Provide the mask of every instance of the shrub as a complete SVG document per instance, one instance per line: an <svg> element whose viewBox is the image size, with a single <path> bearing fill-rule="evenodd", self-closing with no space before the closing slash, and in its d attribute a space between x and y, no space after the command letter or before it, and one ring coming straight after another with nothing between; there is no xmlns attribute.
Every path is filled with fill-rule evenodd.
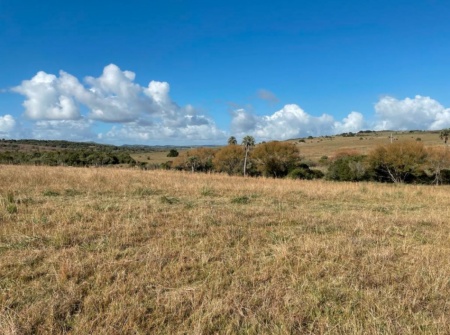
<svg viewBox="0 0 450 335"><path fill-rule="evenodd" d="M446 172L450 167L450 153L446 148L438 147L428 148L427 166L427 170L430 171L433 177L433 183L438 184L447 184L449 180L446 180Z"/></svg>
<svg viewBox="0 0 450 335"><path fill-rule="evenodd" d="M298 166L300 159L300 153L297 146L294 143L273 141L258 145L253 151L251 155L252 160L255 162L256 168L259 172L265 176L278 177L285 177L289 172L291 170Z"/></svg>
<svg viewBox="0 0 450 335"><path fill-rule="evenodd" d="M160 164L160 168L166 170L170 170L172 166L173 162L171 161L167 161L165 162Z"/></svg>
<svg viewBox="0 0 450 335"><path fill-rule="evenodd" d="M323 165L327 165L329 164L329 160L328 156L325 155L323 156L319 159L319 164Z"/></svg>
<svg viewBox="0 0 450 335"><path fill-rule="evenodd" d="M215 171L220 172L225 172L229 174L229 175L242 174L243 172L244 151L244 147L236 145L230 145L223 147L218 151L217 151L213 159L213 164Z"/></svg>
<svg viewBox="0 0 450 335"><path fill-rule="evenodd" d="M179 152L175 149L171 149L167 155L167 157L177 157L179 156Z"/></svg>
<svg viewBox="0 0 450 335"><path fill-rule="evenodd" d="M328 170L326 177L328 180L343 181L362 181L371 179L370 172L367 165L365 160L365 156L361 155L350 155L346 156L340 156L331 163Z"/></svg>
<svg viewBox="0 0 450 335"><path fill-rule="evenodd" d="M443 169L445 170L441 170L441 183L444 184L450 184L450 169Z"/></svg>
<svg viewBox="0 0 450 335"><path fill-rule="evenodd" d="M197 148L182 152L173 162L173 165L176 169L189 171L194 172L198 171L203 172L207 172L212 170L213 166L212 161L214 157L215 150L210 148Z"/></svg>
<svg viewBox="0 0 450 335"><path fill-rule="evenodd" d="M293 179L305 179L309 180L323 178L324 175L322 171L310 169L308 165L304 164L301 164L300 166L290 171L287 177Z"/></svg>
<svg viewBox="0 0 450 335"><path fill-rule="evenodd" d="M371 152L369 156L369 162L375 174L376 179L380 181L388 181L396 183L413 182L417 176L421 173L421 168L426 161L427 156L427 152L422 142L412 141L407 142L397 142L387 145L378 147Z"/></svg>

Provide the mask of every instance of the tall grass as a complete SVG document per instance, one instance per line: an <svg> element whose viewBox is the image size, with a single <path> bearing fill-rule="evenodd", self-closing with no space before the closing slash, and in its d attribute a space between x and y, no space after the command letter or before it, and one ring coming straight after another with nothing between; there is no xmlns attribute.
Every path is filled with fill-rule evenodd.
<svg viewBox="0 0 450 335"><path fill-rule="evenodd" d="M0 166L0 334L284 334L450 334L450 187L342 183L233 177L161 171L79 168ZM6 210L13 203L17 211Z"/></svg>

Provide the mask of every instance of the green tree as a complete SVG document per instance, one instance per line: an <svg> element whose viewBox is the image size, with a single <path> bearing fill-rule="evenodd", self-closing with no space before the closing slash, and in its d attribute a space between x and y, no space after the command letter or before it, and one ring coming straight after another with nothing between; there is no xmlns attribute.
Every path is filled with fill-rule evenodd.
<svg viewBox="0 0 450 335"><path fill-rule="evenodd" d="M297 167L292 170L288 173L287 177L293 179L305 179L309 180L314 179L323 178L324 176L323 172L319 170L310 169L308 165L303 163L304 164L301 164Z"/></svg>
<svg viewBox="0 0 450 335"><path fill-rule="evenodd" d="M369 168L365 159L367 157L357 154L351 154L349 155L341 155L333 160L330 164L328 170L326 178L330 180L341 181L356 181L369 180L370 178Z"/></svg>
<svg viewBox="0 0 450 335"><path fill-rule="evenodd" d="M233 136L231 136L228 140L228 145L237 145L237 139Z"/></svg>
<svg viewBox="0 0 450 335"><path fill-rule="evenodd" d="M198 157L196 156L189 156L187 162L188 160L188 166L192 167L191 168L191 172L194 173L198 165Z"/></svg>
<svg viewBox="0 0 450 335"><path fill-rule="evenodd" d="M178 157L179 153L176 149L171 149L167 155L167 157Z"/></svg>
<svg viewBox="0 0 450 335"><path fill-rule="evenodd" d="M443 184L443 172L450 167L450 152L446 146L445 148L439 147L436 147L428 149L428 154L427 163L428 167L433 174L434 178L433 182L437 185Z"/></svg>
<svg viewBox="0 0 450 335"><path fill-rule="evenodd" d="M440 135L440 139L445 141L443 142L446 144L447 144L449 136L450 136L450 129L443 129L442 131L441 129Z"/></svg>
<svg viewBox="0 0 450 335"><path fill-rule="evenodd" d="M217 151L213 160L214 169L218 172L225 172L230 175L237 174L242 174L242 166L244 150L243 146L233 145L230 145L223 147Z"/></svg>
<svg viewBox="0 0 450 335"><path fill-rule="evenodd" d="M189 170L193 172L197 171L201 171L206 172L212 170L213 165L212 163L213 157L214 159L215 150L210 148L198 148L184 151L178 156L174 159L173 166L178 169Z"/></svg>
<svg viewBox="0 0 450 335"><path fill-rule="evenodd" d="M247 174L247 165L249 152L251 148L255 146L255 141L253 137L248 135L243 138L242 145L244 146L245 154L243 168L244 176L248 175Z"/></svg>
<svg viewBox="0 0 450 335"><path fill-rule="evenodd" d="M294 143L273 141L272 142L262 143L257 146L252 152L251 157L256 165L256 169L265 176L280 177L286 176L290 171L299 166L300 162L300 153L298 148Z"/></svg>
<svg viewBox="0 0 450 335"><path fill-rule="evenodd" d="M382 181L390 181L396 183L403 183L414 178L420 171L420 167L425 163L427 156L427 152L422 142L412 141L408 142L397 142L375 148L369 155L369 162L374 171L377 178Z"/></svg>

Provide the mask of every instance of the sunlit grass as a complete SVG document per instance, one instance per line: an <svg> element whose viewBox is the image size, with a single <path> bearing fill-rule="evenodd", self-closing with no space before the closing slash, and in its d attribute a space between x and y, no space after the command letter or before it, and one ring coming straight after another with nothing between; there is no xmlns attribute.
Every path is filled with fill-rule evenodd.
<svg viewBox="0 0 450 335"><path fill-rule="evenodd" d="M450 334L450 208L450 187L345 183L230 177L221 175L123 169L0 166L0 334L215 334Z"/></svg>

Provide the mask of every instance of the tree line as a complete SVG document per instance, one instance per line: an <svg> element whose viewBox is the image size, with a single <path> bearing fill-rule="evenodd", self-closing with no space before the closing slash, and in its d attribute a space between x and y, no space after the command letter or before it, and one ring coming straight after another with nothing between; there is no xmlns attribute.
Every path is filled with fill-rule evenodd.
<svg viewBox="0 0 450 335"><path fill-rule="evenodd" d="M335 181L372 181L394 183L450 184L450 152L447 145L450 129L445 129L439 134L444 143L442 147L426 148L421 141L396 142L378 146L366 155L351 151L341 152L332 157L323 156L318 163L305 161L301 155L298 146L291 142L274 141L257 144L252 136L246 136L239 145L235 137L230 137L226 146L219 148L203 147L190 149L182 152L172 149L167 156L174 159L160 165L158 168L182 170L193 172L215 172L246 176L261 176L277 178L312 179L324 178ZM145 163L137 163L125 149L112 146L89 146L89 144L73 144L63 141L57 145L64 145L70 149L57 148L45 151L40 150L28 151L15 150L11 147L6 151L0 152L0 164L17 164L83 166L101 166L123 164L145 168ZM30 141L29 145L43 144L40 142ZM8 141L7 146L19 144ZM52 146L57 143L49 142Z"/></svg>
<svg viewBox="0 0 450 335"><path fill-rule="evenodd" d="M250 136L245 136L242 142L242 145L238 145L236 140L233 136L228 140L228 145L218 149L208 148L197 148L185 151L181 153L175 159L164 167L195 172L213 172L226 173L230 175L257 176L262 176L278 178L289 177L311 179L324 177L323 173L319 170L310 169L308 165L303 162L298 148L294 143L274 141L261 143L256 146L254 138Z"/></svg>
<svg viewBox="0 0 450 335"><path fill-rule="evenodd" d="M0 164L19 164L42 165L56 166L60 165L69 166L99 166L123 164L134 165L136 164L135 160L126 152L122 151L100 150L79 149L77 150L65 150L43 151L8 151L0 152Z"/></svg>
<svg viewBox="0 0 450 335"><path fill-rule="evenodd" d="M396 142L378 146L366 155L350 151L342 152L331 158L323 156L318 163L306 162L302 158L298 147L293 142L282 142L274 141L257 144L251 136L246 136L240 146L234 137L230 137L228 145L218 149L208 148L197 148L185 151L163 166L169 168L194 172L215 172L226 173L230 175L259 176L278 178L314 179L321 178L336 181L373 181L389 183L450 184L450 152L447 146L427 148L419 141ZM440 136L446 144L450 131L443 131Z"/></svg>

